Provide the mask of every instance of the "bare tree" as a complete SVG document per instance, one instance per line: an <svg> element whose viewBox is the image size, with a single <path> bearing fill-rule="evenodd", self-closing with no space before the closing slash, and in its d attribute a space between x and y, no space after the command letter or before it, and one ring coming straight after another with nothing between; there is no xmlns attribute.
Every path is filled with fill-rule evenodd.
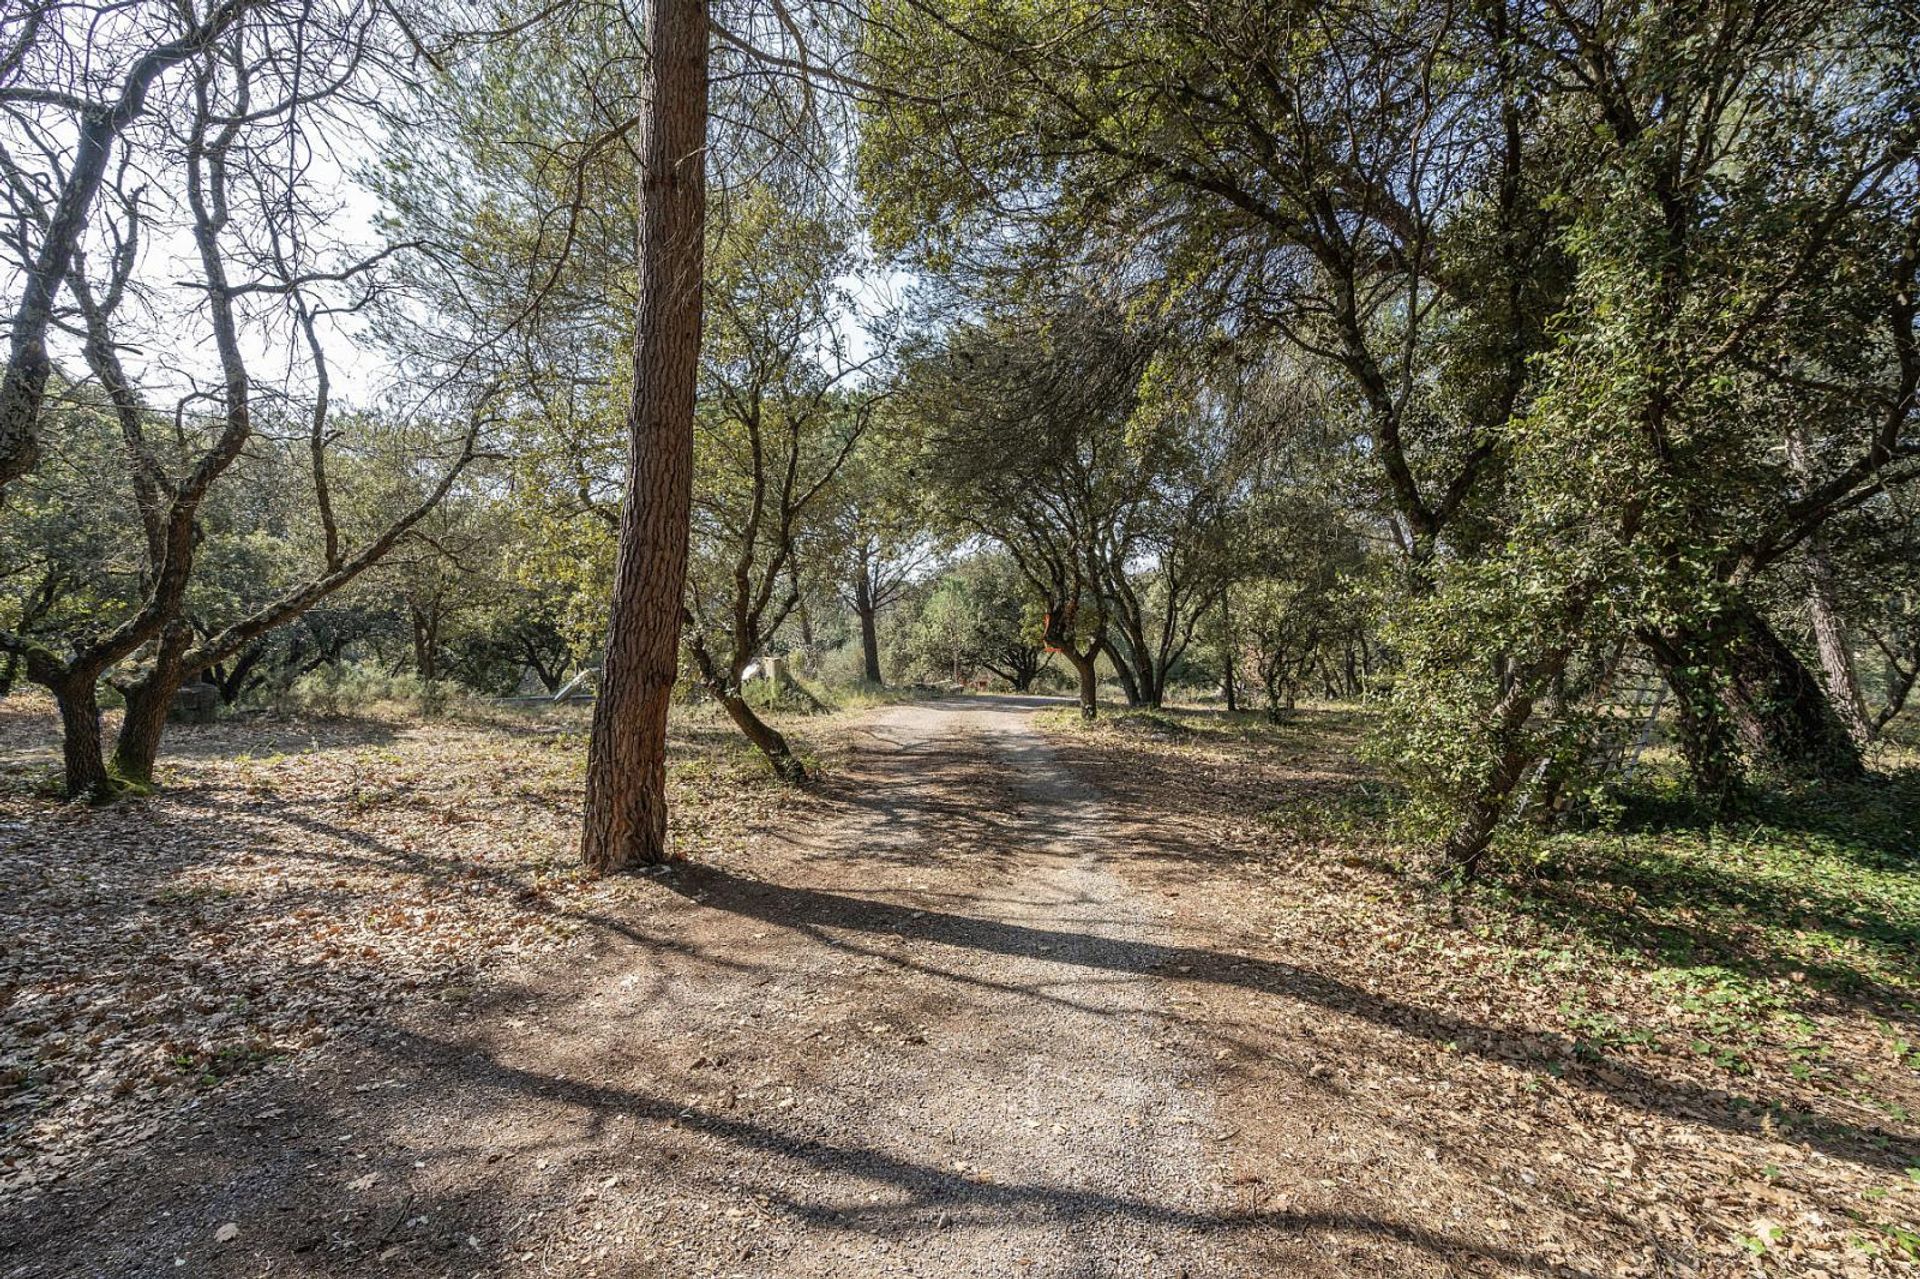
<svg viewBox="0 0 1920 1279"><path fill-rule="evenodd" d="M211 48L259 0L225 0L200 14L187 4L98 5L90 15L68 12L69 6L41 0L0 20L0 107L44 148L43 184L22 191L14 168L15 194L40 207L29 221L39 233L21 262L21 293L11 322L9 358L0 383L0 489L30 469L39 457L39 421L52 366L47 337L55 322L57 297L68 279L102 187L111 174L113 149L123 132L146 111L154 85L166 73ZM129 60L101 59L115 69L105 77L88 73L95 60L72 46L78 40L89 50L105 35L107 45L140 52ZM49 111L60 119L55 124L43 118ZM67 146L53 139L70 133Z"/></svg>
<svg viewBox="0 0 1920 1279"><path fill-rule="evenodd" d="M455 432L450 452L429 445L424 456L448 458L436 474L416 475L418 499L354 546L335 516L327 468L329 452L345 432L333 416L320 315L364 307L379 289L379 271L395 246L359 251L315 243L333 210L312 197L315 121L358 106L350 89L377 44L376 10L349 5L336 11L231 3L128 71L128 85L148 85L166 68L184 69L180 94L132 135L119 120L120 161L92 178L79 170L99 157L82 147L53 184L41 170L62 170L61 152L39 145L32 155L0 142L0 175L24 232L13 248L37 238L36 260L68 240L61 273L72 308L62 315L29 278L29 302L48 308L47 324L75 330L91 388L118 428L126 483L139 524L142 566L126 609L105 624L61 635L2 634L0 644L54 693L62 715L67 786L74 795L107 796L124 783L149 784L167 713L182 682L220 663L348 583L388 552L448 490L474 456L487 395ZM249 332L269 334L275 321L303 337L312 387L305 413L268 415L295 422L309 466L323 562L311 576L261 607L212 630L197 624L187 609L210 496L249 449L277 449L287 438L261 425L262 382L248 366ZM181 324L204 323L216 359L211 378L152 359L136 366L127 355L150 344L128 340L142 317L176 334ZM97 688L108 677L128 703L110 771L102 758ZM141 244L170 238L192 246L166 263L187 279L142 279ZM48 382L28 366L15 390L31 399L19 422L37 421ZM96 288L87 249L102 246L105 271ZM35 320L14 334L33 345ZM329 289L349 291L337 305L323 300ZM7 142L39 136L23 124ZM272 393L275 401L299 398L292 389Z"/></svg>

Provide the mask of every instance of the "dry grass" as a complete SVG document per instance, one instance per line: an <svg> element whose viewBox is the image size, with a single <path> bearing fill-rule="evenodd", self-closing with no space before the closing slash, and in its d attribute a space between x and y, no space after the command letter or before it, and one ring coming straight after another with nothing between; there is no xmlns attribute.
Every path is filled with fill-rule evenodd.
<svg viewBox="0 0 1920 1279"><path fill-rule="evenodd" d="M1151 852L1148 871L1176 900L1188 931L1238 962L1267 965L1282 1002L1211 990L1207 1020L1245 1028L1223 1065L1224 1084L1256 1135L1244 1172L1258 1192L1279 1195L1300 1176L1299 1139L1269 1100L1315 1081L1346 1094L1355 1119L1332 1140L1353 1159L1326 1169L1353 1204L1372 1194L1437 1231L1470 1225L1584 1274L1905 1274L1920 1258L1920 774L1845 792L1775 797L1738 824L1700 823L1656 793L1635 797L1613 828L1557 835L1512 856L1487 883L1442 893L1411 873L1391 833L1392 792L1350 761L1364 721L1359 712L1312 711L1277 727L1212 711L1109 715L1090 728L1057 713L1049 731L1070 764L1102 786Z"/></svg>
<svg viewBox="0 0 1920 1279"><path fill-rule="evenodd" d="M282 1062L408 1000L465 1000L503 965L559 948L618 909L631 884L585 879L575 865L586 724L584 710L500 711L430 723L398 711L340 720L243 719L170 731L159 794L99 808L61 802L53 789L57 727L46 700L19 694L0 702L0 1197L55 1179L97 1151L143 1139L164 1117L230 1077ZM703 859L747 837L748 819L810 801L781 787L722 724L692 715L676 725L671 780L676 850ZM831 741L837 720L810 723L809 740Z"/></svg>

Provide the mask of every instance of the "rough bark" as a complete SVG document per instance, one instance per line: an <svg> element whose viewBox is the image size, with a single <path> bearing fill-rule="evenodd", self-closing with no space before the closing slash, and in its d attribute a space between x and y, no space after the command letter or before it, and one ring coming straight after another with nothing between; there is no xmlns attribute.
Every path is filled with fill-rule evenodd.
<svg viewBox="0 0 1920 1279"><path fill-rule="evenodd" d="M438 662L440 617L437 609L430 611L412 605L410 609L411 630L415 670L422 682L429 684L436 682L439 674Z"/></svg>
<svg viewBox="0 0 1920 1279"><path fill-rule="evenodd" d="M65 790L69 798L99 800L111 797L116 789L105 766L102 753L102 734L95 672L88 672L46 682L55 698L62 725Z"/></svg>
<svg viewBox="0 0 1920 1279"><path fill-rule="evenodd" d="M707 0L652 0L645 13L644 42L650 51L641 92L637 323L626 479L601 689L593 714L581 853L588 869L601 873L668 860L665 767L667 717L677 672L689 533L694 409L701 336L709 20Z"/></svg>
<svg viewBox="0 0 1920 1279"><path fill-rule="evenodd" d="M117 779L144 789L152 786L155 766L169 711L188 676L182 658L192 639L192 629L183 622L175 622L162 633L152 665L140 678L117 685L125 701L125 710L112 755L111 771Z"/></svg>
<svg viewBox="0 0 1920 1279"><path fill-rule="evenodd" d="M1078 699L1082 718L1087 721L1096 720L1098 712L1098 690L1097 657L1091 652L1085 657L1066 649L1065 654L1078 675Z"/></svg>
<svg viewBox="0 0 1920 1279"><path fill-rule="evenodd" d="M1864 746L1874 734L1837 603L1835 575L1823 534L1815 533L1808 540L1806 557L1809 579L1807 603L1826 692L1834 711L1856 744Z"/></svg>

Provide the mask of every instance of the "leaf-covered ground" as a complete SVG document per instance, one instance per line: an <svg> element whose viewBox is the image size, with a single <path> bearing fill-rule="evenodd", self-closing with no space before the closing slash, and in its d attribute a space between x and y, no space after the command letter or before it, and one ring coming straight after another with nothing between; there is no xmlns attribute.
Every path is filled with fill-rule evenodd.
<svg viewBox="0 0 1920 1279"><path fill-rule="evenodd" d="M17 695L0 700L0 1198L30 1192L95 1153L144 1139L161 1119L235 1076L277 1063L413 1000L466 1001L492 969L564 944L617 908L622 883L589 881L577 873L577 816L585 753L585 715L575 708L426 723L407 715L304 722L262 717L170 730L161 792L99 809L54 797L55 723L47 700ZM677 726L672 774L676 848L692 858L742 836L745 813L787 801L728 730L698 719Z"/></svg>
<svg viewBox="0 0 1920 1279"><path fill-rule="evenodd" d="M1635 797L1608 827L1554 836L1509 857L1497 874L1463 892L1434 889L1391 837L1392 794L1351 761L1364 722L1356 712L1308 711L1276 726L1212 711L1109 715L1089 728L1064 711L1048 715L1049 729L1068 760L1099 783L1159 848L1194 929L1286 966L1280 985L1326 1010L1318 1072L1408 1149L1370 1155L1400 1197L1456 1205L1489 1188L1512 1206L1477 1223L1495 1238L1547 1240L1567 1265L1589 1273L1870 1274L1920 1263L1920 769L1895 767L1890 779L1854 788L1764 799L1741 821L1704 823L1656 792ZM1243 1106L1259 1110L1262 1076L1243 1071Z"/></svg>
<svg viewBox="0 0 1920 1279"><path fill-rule="evenodd" d="M671 1274L879 1273L917 1257L921 1273L964 1273L1024 1222L1007 1274L1075 1274L1073 1254L1040 1245L1062 1231L1092 1248L1108 1222L1151 1252L1185 1230L1253 1275L1891 1275L1915 1270L1920 1202L1920 923L1913 773L1844 792L1773 798L1736 823L1703 824L1658 790L1634 797L1609 826L1540 840L1468 891L1434 890L1391 838L1392 794L1353 761L1360 716L1310 711L1279 727L1202 712L1108 716L1093 727L1041 710L1051 748L1030 748L1029 702L809 720L801 738L828 757L819 788L782 789L721 725L691 717L675 729L676 841L696 864L668 876L586 882L573 869L584 743L579 712L456 719L242 720L174 733L161 794L97 810L52 798L50 707L0 700L0 1191L15 1273L444 1274L456 1259L492 1274L629 1273L648 1256ZM1093 1153L1120 1131L1138 1177ZM1170 1217L1162 1181L1176 1172L1190 1205ZM75 1231L89 1240L91 1270L66 1264Z"/></svg>

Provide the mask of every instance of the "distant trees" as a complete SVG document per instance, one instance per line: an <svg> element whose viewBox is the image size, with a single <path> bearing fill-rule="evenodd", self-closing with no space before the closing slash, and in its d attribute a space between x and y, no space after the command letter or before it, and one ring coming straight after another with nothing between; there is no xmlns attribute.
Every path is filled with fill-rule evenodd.
<svg viewBox="0 0 1920 1279"><path fill-rule="evenodd" d="M856 266L851 221L820 206L820 192L803 184L784 188L758 184L729 193L727 230L717 239L707 286L711 312L698 411L692 571L686 597L690 624L687 641L701 683L784 779L803 780L805 771L780 732L760 719L742 690L745 671L768 655L768 643L801 604L795 565L808 545L823 559L831 557L833 508L848 465L865 442L877 399L869 377L885 355L881 349L856 357L833 324L850 309L842 291Z"/></svg>
<svg viewBox="0 0 1920 1279"><path fill-rule="evenodd" d="M1369 559L1360 538L1339 510L1298 496L1260 495L1249 513L1241 576L1226 590L1237 642L1244 646L1264 694L1270 720L1291 710L1319 667L1323 687L1352 696L1346 681L1337 684L1325 666L1333 652L1347 658L1352 643L1366 640L1356 617Z"/></svg>
<svg viewBox="0 0 1920 1279"><path fill-rule="evenodd" d="M0 14L0 265L15 284L0 421L0 687L24 677L52 689L66 727L69 787L95 796L150 779L167 709L184 681L209 680L231 701L360 654L480 688L559 687L579 663L604 657L582 856L598 869L664 857L664 714L676 685L698 684L789 778L797 756L742 694L744 673L770 655L852 635L867 682L900 668L1031 682L1057 653L1092 717L1105 676L1133 706L1159 706L1177 684L1258 682L1274 714L1309 690L1380 698L1374 744L1453 867L1469 874L1532 789L1584 794L1614 766L1621 683L1650 665L1670 692L1675 742L1701 799L1733 805L1750 785L1857 779L1920 678L1912 494L1920 381L1920 30L1910 6L1815 1L1596 6L1030 3L926 0L713 14L703 0L660 0L641 33L591 5L544 9L481 40L357 3L59 6L29 0ZM371 178L385 210L376 233L346 231L328 139L362 133L392 121ZM348 407L335 382L376 344L405 399ZM911 306L880 306L871 247L912 272ZM127 704L110 761L99 728L103 684Z"/></svg>
<svg viewBox="0 0 1920 1279"><path fill-rule="evenodd" d="M922 423L910 410L900 411L890 402L876 406L877 420L857 453L849 459L837 488L833 538L840 602L852 613L859 635L862 679L877 686L885 683L879 635L881 614L904 599L919 578L935 568L945 541L935 531L925 489L916 469L923 463L924 440L919 437Z"/></svg>
<svg viewBox="0 0 1920 1279"><path fill-rule="evenodd" d="M1077 671L1083 714L1096 715L1099 662L1114 668L1132 705L1159 705L1170 673L1193 639L1198 620L1215 595L1217 549L1211 542L1228 502L1206 477L1206 460L1198 445L1205 421L1188 405L1150 397L1151 371L1163 337L1079 295L1025 310L1010 310L951 330L943 347L922 359L914 395L929 417L928 479L952 526L992 540L1005 550L1041 603L1046 644Z"/></svg>
<svg viewBox="0 0 1920 1279"><path fill-rule="evenodd" d="M923 358L914 395L934 423L928 430L934 483L943 509L955 524L1002 546L1042 603L1046 645L1064 657L1077 673L1082 714L1097 715L1097 661L1110 644L1111 613L1104 580L1107 565L1123 562L1139 539L1150 468L1139 466L1124 434L1151 346L1126 332L1115 316L1090 308L1063 312L1049 325L1038 314L1000 316L982 325L956 328L942 349Z"/></svg>
<svg viewBox="0 0 1920 1279"><path fill-rule="evenodd" d="M1390 640L1400 657L1383 742L1455 866L1472 871L1527 777L1576 775L1604 758L1602 704L1624 653L1650 655L1675 693L1681 742L1696 790L1714 801L1737 795L1745 777L1848 779L1861 773L1857 727L1832 633L1814 664L1784 636L1773 579L1823 556L1822 530L1857 513L1891 516L1891 495L1920 474L1913 438L1916 146L1911 12L1843 4L1561 7L1353 6L1314 9L1262 0L1220 8L914 3L891 6L868 45L869 75L904 91L875 105L862 162L883 238L943 278L1005 282L1102 263L1130 306L1212 317L1233 347L1284 346L1364 447L1356 513L1398 545L1402 583Z"/></svg>
<svg viewBox="0 0 1920 1279"><path fill-rule="evenodd" d="M1045 617L1029 583L1004 553L976 552L949 566L920 600L902 646L901 660L921 677L962 682L982 671L1002 679L1016 693L1030 690L1050 660L1044 641Z"/></svg>

